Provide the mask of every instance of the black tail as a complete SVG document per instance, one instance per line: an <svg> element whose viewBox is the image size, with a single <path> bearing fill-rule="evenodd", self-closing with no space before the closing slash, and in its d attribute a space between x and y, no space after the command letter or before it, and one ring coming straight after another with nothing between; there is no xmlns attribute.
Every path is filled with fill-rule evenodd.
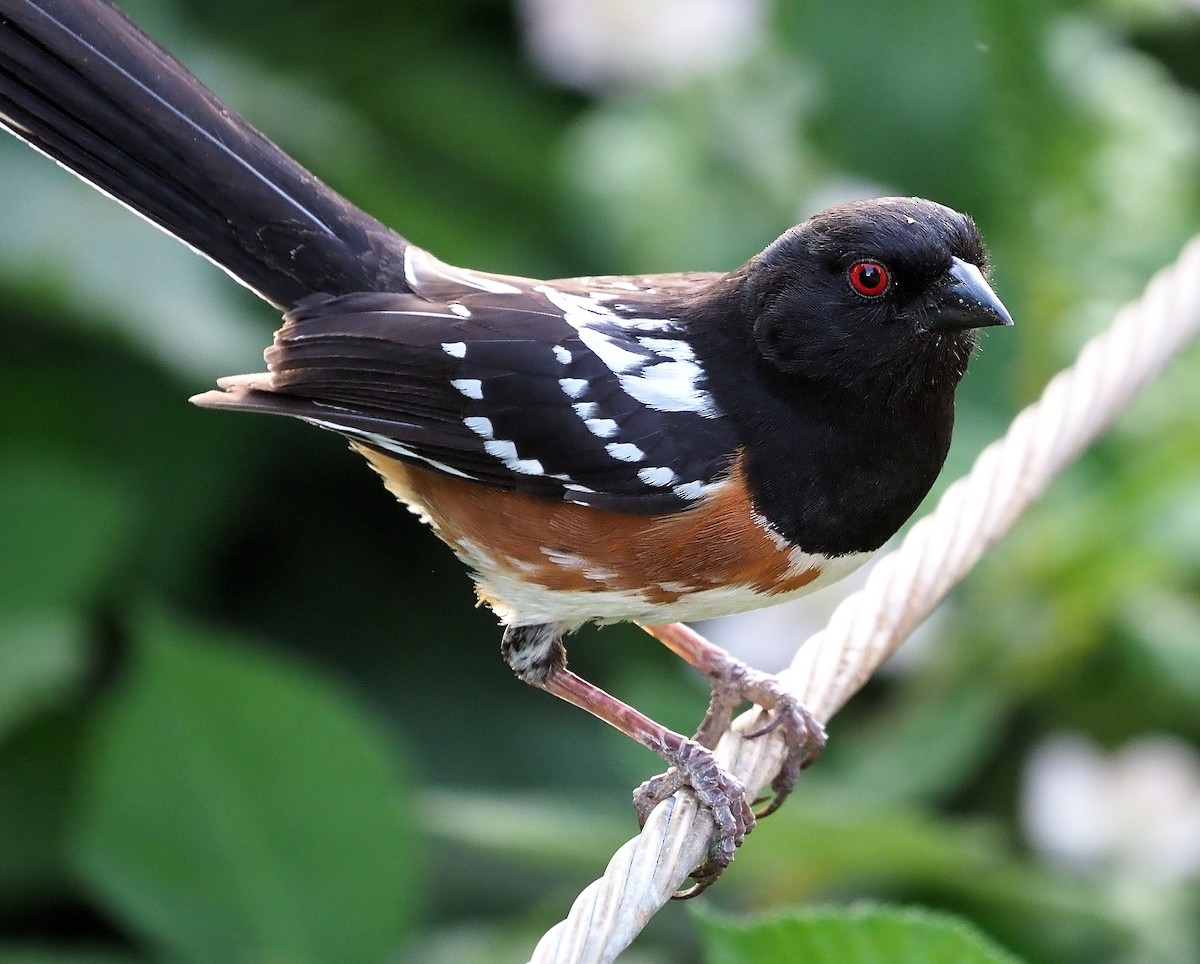
<svg viewBox="0 0 1200 964"><path fill-rule="evenodd" d="M105 0L0 0L0 124L213 260L270 303L286 309L313 292L405 291L403 255L407 242L329 189L226 107L190 73Z"/></svg>

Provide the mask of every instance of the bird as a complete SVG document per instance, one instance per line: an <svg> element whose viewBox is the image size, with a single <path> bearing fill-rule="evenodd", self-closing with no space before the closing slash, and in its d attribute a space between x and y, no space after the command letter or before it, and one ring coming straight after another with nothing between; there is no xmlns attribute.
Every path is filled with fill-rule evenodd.
<svg viewBox="0 0 1200 964"><path fill-rule="evenodd" d="M968 216L933 201L904 196L858 200L817 212L733 270L543 280L456 267L413 244L335 193L237 115L107 0L0 0L0 126L202 254L281 312L283 322L265 353L266 371L223 378L191 401L204 408L287 415L345 436L397 498L431 527L468 568L484 601L503 623L501 654L518 677L598 716L659 755L670 767L633 794L639 821L676 789L690 788L713 817L714 837L685 897L699 893L721 874L756 821L779 806L826 741L820 723L770 676L746 666L683 624L774 604L828 585L864 564L913 514L939 474L951 442L955 394L983 328L1013 324L989 282L989 261L977 227ZM713 698L693 737L670 730L568 670L563 637L586 623L634 622L711 678ZM756 813L737 778L716 763L712 750L743 700L759 705L763 721L753 735L782 732L789 750L768 804Z"/></svg>

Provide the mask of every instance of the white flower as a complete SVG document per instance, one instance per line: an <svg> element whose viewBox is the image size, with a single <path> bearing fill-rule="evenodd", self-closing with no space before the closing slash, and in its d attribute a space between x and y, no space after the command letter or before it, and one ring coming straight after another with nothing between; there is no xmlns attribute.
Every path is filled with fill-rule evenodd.
<svg viewBox="0 0 1200 964"><path fill-rule="evenodd" d="M1080 736L1059 736L1037 746L1027 763L1021 801L1021 819L1031 846L1049 860L1081 872L1108 870L1120 875L1167 882L1186 879L1200 874L1200 754L1190 745L1172 736L1146 737L1130 743L1114 754L1107 754Z"/></svg>
<svg viewBox="0 0 1200 964"><path fill-rule="evenodd" d="M765 26L768 0L520 0L519 10L527 46L533 59L546 74L564 84L590 93L625 87L670 88L748 57L758 48Z"/></svg>

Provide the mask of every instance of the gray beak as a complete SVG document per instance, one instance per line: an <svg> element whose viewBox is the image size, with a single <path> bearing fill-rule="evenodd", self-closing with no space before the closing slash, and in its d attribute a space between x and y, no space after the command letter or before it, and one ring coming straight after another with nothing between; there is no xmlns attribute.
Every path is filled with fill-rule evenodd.
<svg viewBox="0 0 1200 964"><path fill-rule="evenodd" d="M1014 323L1007 310L992 290L977 266L953 257L951 267L947 273L948 281L940 290L931 308L927 327L934 331L952 331L973 329L991 326L1010 326Z"/></svg>

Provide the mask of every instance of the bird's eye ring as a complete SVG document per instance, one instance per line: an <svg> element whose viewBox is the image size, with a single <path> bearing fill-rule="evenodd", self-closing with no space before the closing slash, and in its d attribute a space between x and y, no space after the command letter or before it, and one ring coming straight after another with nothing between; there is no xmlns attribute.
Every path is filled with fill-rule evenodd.
<svg viewBox="0 0 1200 964"><path fill-rule="evenodd" d="M886 291L890 283L889 273L883 265L875 261L865 260L857 262L850 268L848 277L850 285L855 292L865 297L872 298L877 297Z"/></svg>

